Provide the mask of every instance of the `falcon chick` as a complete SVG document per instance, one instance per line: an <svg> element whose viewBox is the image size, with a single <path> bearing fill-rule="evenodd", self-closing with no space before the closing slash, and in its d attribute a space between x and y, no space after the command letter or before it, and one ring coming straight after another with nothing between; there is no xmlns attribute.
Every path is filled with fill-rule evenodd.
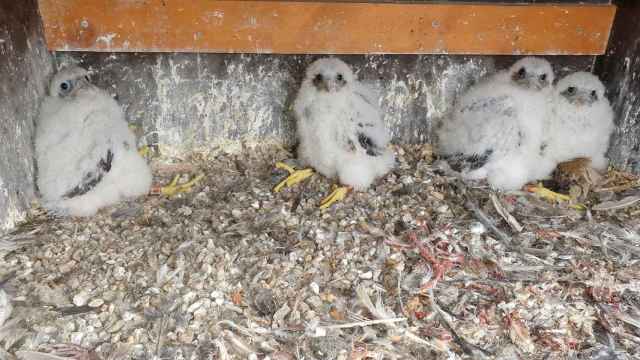
<svg viewBox="0 0 640 360"><path fill-rule="evenodd" d="M388 146L390 137L383 123L380 110L377 105L377 98L371 90L358 82L349 66L338 58L324 58L316 61L309 66L294 103L294 113L297 121L298 159L328 178L337 177L343 187L335 187L333 192L321 202L321 208L325 208L344 197L350 189L363 190L369 187L375 179L384 175L392 169L395 163L395 156ZM296 171L281 164L277 165L286 169L293 174L274 189L278 191L284 186L290 186L313 174L311 169Z"/></svg>
<svg viewBox="0 0 640 360"><path fill-rule="evenodd" d="M593 74L586 72L577 72L567 76L559 81L555 87L553 99L553 114L546 140L547 144L544 152L557 163L583 157L591 159L591 163L594 168L600 171L605 171L609 163L605 156L609 143L610 136L614 129L613 114L610 104L604 94L605 88L601 81Z"/></svg>
<svg viewBox="0 0 640 360"><path fill-rule="evenodd" d="M103 207L114 204L125 198L131 198L146 194L149 190L152 179L151 171L145 160L137 153L135 137L129 129L123 113L117 102L104 91L91 84L86 70L79 67L70 67L62 70L56 74L50 84L49 95L43 100L37 125L35 143L38 172L37 182L45 208L64 215L79 216L91 216Z"/></svg>
<svg viewBox="0 0 640 360"><path fill-rule="evenodd" d="M439 131L439 151L444 159L448 161L452 169L459 171L465 179L487 179L492 187L503 190L512 190L519 189L530 180L548 176L553 169L553 163L540 155L546 118L550 112L550 99L554 74L549 62L541 58L525 57L514 64L509 68L491 76L470 89L456 102L451 117L443 124Z"/></svg>

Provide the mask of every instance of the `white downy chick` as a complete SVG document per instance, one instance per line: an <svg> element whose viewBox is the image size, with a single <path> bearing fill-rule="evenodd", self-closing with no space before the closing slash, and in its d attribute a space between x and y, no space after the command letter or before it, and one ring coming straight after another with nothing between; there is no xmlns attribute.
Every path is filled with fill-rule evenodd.
<svg viewBox="0 0 640 360"><path fill-rule="evenodd" d="M86 70L78 67L64 68L55 75L50 85L49 94L42 103L37 124L35 143L38 170L37 183L45 208L62 215L81 216L91 216L101 208L114 204L124 199L136 197L147 193L151 185L152 177L148 164L137 152L135 137L128 127L122 110L115 100L104 91L91 84Z"/></svg>
<svg viewBox="0 0 640 360"><path fill-rule="evenodd" d="M294 104L294 110L297 123L297 135L299 140L298 155L299 159L323 175L330 178L337 177L341 184L352 187L356 190L363 190L369 187L375 179L384 175L391 170L395 163L395 156L388 146L390 137L384 125L375 95L356 79L350 67L338 58L324 58L316 61L309 66Z"/></svg>
<svg viewBox="0 0 640 360"><path fill-rule="evenodd" d="M456 103L450 118L444 122L438 134L439 138L438 150L454 170L459 171L465 179L487 179L492 187L502 190L514 190L520 188L529 181L549 176L553 169L553 163L542 157L540 149L542 145L544 128L550 115L552 87L554 73L549 62L542 58L524 57L506 70L493 75L470 89Z"/></svg>
<svg viewBox="0 0 640 360"><path fill-rule="evenodd" d="M553 102L553 115L546 138L544 152L545 156L552 158L556 163L572 160L576 158L589 158L593 167L600 172L607 169L608 161L605 155L609 145L610 136L614 129L613 114L609 101L605 96L605 87L596 75L586 72L577 72L567 76L559 81L555 87Z"/></svg>

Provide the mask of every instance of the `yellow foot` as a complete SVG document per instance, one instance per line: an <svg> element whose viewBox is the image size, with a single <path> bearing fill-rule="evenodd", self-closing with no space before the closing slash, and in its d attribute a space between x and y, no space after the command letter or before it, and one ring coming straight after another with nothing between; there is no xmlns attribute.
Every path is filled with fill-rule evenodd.
<svg viewBox="0 0 640 360"><path fill-rule="evenodd" d="M287 171L290 175L274 187L273 191L277 192L281 191L284 187L290 187L304 180L309 177L314 173L313 169L309 168L301 170L296 170L292 167L288 165L281 162L276 162L276 168L283 169Z"/></svg>
<svg viewBox="0 0 640 360"><path fill-rule="evenodd" d="M150 150L149 146L145 145L139 149L138 148L138 152L143 158L147 156L147 155L150 151Z"/></svg>
<svg viewBox="0 0 640 360"><path fill-rule="evenodd" d="M571 196L555 192L545 187L540 183L534 186L532 185L526 187L526 191L536 194L541 197L551 202L556 203L566 202L572 200ZM584 210L585 206L581 204L574 204L569 207L579 210Z"/></svg>
<svg viewBox="0 0 640 360"><path fill-rule="evenodd" d="M203 178L204 178L204 174L200 174L191 180L183 184L178 184L178 180L180 179L180 175L176 175L169 185L167 185L160 188L159 193L166 196L170 197L176 194L190 191L192 187L196 184Z"/></svg>
<svg viewBox="0 0 640 360"><path fill-rule="evenodd" d="M331 193L321 201L320 205L320 209L326 209L331 206L335 202L343 200L351 189L350 187L338 186L334 185Z"/></svg>

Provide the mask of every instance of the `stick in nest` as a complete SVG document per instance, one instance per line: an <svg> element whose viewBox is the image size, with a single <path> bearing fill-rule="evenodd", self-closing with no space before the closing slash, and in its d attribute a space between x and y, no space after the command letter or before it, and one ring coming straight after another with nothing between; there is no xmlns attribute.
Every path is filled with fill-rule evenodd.
<svg viewBox="0 0 640 360"><path fill-rule="evenodd" d="M504 244L507 249L511 250L520 251L512 245L512 241L511 237L497 227L494 222L492 218L481 210L477 204L469 197L465 194L466 199L465 202L465 207L488 229L497 236L498 240L499 240Z"/></svg>

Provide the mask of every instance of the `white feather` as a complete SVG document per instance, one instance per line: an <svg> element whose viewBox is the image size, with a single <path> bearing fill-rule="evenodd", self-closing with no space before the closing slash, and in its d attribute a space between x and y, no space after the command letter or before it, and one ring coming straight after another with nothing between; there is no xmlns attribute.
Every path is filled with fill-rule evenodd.
<svg viewBox="0 0 640 360"><path fill-rule="evenodd" d="M11 301L8 294L1 288L0 289L0 328L11 315L13 308Z"/></svg>
<svg viewBox="0 0 640 360"><path fill-rule="evenodd" d="M604 95L605 87L595 75L585 72L579 72L571 74L559 81L555 88L553 100L553 113L546 139L547 146L545 150L546 156L557 162L567 161L579 157L586 157L591 158L593 167L600 170L605 170L608 164L605 154L608 148L610 136L614 128L613 113L609 102ZM574 88L575 95L571 96L567 92L570 87Z"/></svg>
<svg viewBox="0 0 640 360"><path fill-rule="evenodd" d="M439 140L438 149L441 154L467 159L474 158L484 158L477 169L472 167L463 170L463 177L470 179L481 179L486 178L492 187L503 190L511 190L520 188L529 181L549 175L554 165L540 155L545 123L550 113L551 85L553 81L553 70L546 60L528 57L517 62L508 70L497 73L467 91L456 104L449 120L444 122L439 132ZM524 70L522 80L516 76Z"/></svg>
<svg viewBox="0 0 640 360"><path fill-rule="evenodd" d="M83 78L87 71L79 68L71 68L62 71L54 77L50 89L50 94L43 102L38 120L35 143L38 168L38 177L37 182L45 207L54 211L74 216L91 216L103 207L114 204L124 199L143 195L149 191L152 178L150 169L146 162L137 152L135 137L129 129L123 113L117 102L104 91L92 85L86 83L75 92L66 96L61 96L59 87L62 82ZM105 158L110 151L113 156L110 170L106 172L93 188L81 195L68 196L70 192L86 179L88 174L95 172L101 159Z"/></svg>
<svg viewBox="0 0 640 360"><path fill-rule="evenodd" d="M297 134L299 141L298 158L326 177L338 177L341 184L351 186L357 190L363 190L369 187L375 179L387 173L395 165L395 156L388 146L390 138L382 120L375 93L356 80L351 69L341 60L333 58L324 58L316 61L309 67L294 104L294 110L297 122ZM318 90L314 84L314 79L319 73L331 91ZM369 140L374 150L368 149L360 142L361 137ZM339 74L343 77L344 85L336 79Z"/></svg>

